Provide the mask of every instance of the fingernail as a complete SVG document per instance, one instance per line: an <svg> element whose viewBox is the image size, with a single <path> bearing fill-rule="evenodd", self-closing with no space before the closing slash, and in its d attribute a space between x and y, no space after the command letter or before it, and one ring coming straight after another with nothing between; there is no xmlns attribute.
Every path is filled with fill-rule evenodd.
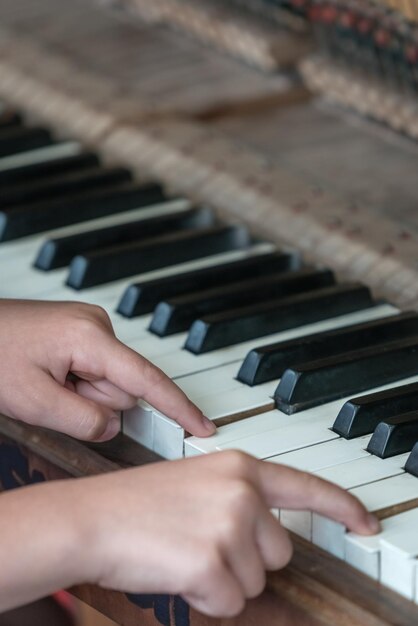
<svg viewBox="0 0 418 626"><path fill-rule="evenodd" d="M202 416L202 423L205 428L210 434L214 434L216 431L217 430L215 424L210 419L205 416Z"/></svg>
<svg viewBox="0 0 418 626"><path fill-rule="evenodd" d="M367 524L370 529L373 533L377 533L380 532L381 528L380 523L376 516L370 513L367 517Z"/></svg>
<svg viewBox="0 0 418 626"><path fill-rule="evenodd" d="M119 416L115 414L115 416L110 419L104 432L98 441L107 441L115 437L119 433L121 425L121 421Z"/></svg>

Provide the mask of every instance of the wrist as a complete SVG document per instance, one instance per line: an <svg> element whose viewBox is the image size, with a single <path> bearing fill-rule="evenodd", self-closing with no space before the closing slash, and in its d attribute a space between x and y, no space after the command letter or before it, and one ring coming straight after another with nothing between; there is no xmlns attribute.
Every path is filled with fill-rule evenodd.
<svg viewBox="0 0 418 626"><path fill-rule="evenodd" d="M99 492L94 488L89 488L89 483L96 482L96 478L79 478L66 481L65 497L66 521L66 538L64 542L64 550L68 550L72 565L67 574L71 579L71 585L86 583L94 584L99 582L104 568L106 540L102 529Z"/></svg>
<svg viewBox="0 0 418 626"><path fill-rule="evenodd" d="M66 480L47 483L26 487L1 494L0 527L0 553L1 561L8 564L0 578L0 612L20 606L75 584L90 580L91 574L83 523L74 504L78 492L74 488L75 480Z"/></svg>

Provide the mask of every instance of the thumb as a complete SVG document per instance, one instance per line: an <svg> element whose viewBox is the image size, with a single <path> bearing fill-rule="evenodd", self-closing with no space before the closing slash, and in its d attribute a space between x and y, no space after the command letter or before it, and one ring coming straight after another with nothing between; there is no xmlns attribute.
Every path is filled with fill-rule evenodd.
<svg viewBox="0 0 418 626"><path fill-rule="evenodd" d="M43 373L36 382L36 401L31 403L31 409L27 419L30 423L64 433L78 439L89 441L106 441L116 436L120 429L120 416L110 408L83 397L68 388L63 387L47 374ZM19 418L24 419L25 415Z"/></svg>

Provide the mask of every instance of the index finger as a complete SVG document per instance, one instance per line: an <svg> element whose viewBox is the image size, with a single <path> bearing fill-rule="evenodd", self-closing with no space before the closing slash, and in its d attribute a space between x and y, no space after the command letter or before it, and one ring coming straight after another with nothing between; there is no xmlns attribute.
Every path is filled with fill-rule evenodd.
<svg viewBox="0 0 418 626"><path fill-rule="evenodd" d="M336 485L311 474L288 467L263 461L258 464L258 471L256 475L257 484L270 508L283 508L297 510L309 510L322 515L343 524L350 530L359 534L368 535L377 533L380 529L377 519L369 513L362 503L348 492Z"/></svg>
<svg viewBox="0 0 418 626"><path fill-rule="evenodd" d="M112 383L127 393L137 398L143 399L159 411L171 418L189 432L198 437L207 437L215 432L216 427L202 412L167 375L148 360L113 337L108 336L96 347L101 353L105 377Z"/></svg>

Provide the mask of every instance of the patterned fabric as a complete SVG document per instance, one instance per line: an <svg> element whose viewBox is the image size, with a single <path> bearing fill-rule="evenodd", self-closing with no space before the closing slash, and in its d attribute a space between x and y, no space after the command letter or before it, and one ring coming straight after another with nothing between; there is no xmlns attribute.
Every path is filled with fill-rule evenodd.
<svg viewBox="0 0 418 626"><path fill-rule="evenodd" d="M190 626L189 607L183 599L177 596L157 595L148 595L128 594L128 599L135 604L144 609L153 608L155 616L159 623L165 626Z"/></svg>
<svg viewBox="0 0 418 626"><path fill-rule="evenodd" d="M29 468L28 458L22 452L17 445L4 443L0 443L0 483L4 490L13 489L25 485L39 483L45 480L43 476L39 471L35 470L31 472Z"/></svg>

